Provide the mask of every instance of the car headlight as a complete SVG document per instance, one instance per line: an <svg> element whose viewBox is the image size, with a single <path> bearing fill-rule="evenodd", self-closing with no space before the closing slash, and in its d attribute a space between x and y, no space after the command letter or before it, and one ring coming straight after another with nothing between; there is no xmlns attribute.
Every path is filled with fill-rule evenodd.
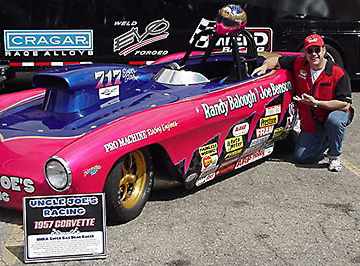
<svg viewBox="0 0 360 266"><path fill-rule="evenodd" d="M60 192L65 190L69 188L71 184L72 178L71 170L70 169L67 162L63 159L57 156L51 156L53 157L49 158L45 165L45 174L47 183L55 190Z"/></svg>

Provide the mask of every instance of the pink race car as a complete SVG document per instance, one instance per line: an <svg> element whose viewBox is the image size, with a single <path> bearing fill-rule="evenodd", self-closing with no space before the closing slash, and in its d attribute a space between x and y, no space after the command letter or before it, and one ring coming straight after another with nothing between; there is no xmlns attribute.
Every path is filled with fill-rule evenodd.
<svg viewBox="0 0 360 266"><path fill-rule="evenodd" d="M270 71L260 77L251 77L250 73L266 58L266 54L258 55L252 36L246 30L242 31L248 42L247 53L241 53L233 40L233 53L213 52L211 42L206 52L193 52L192 47L186 52L165 57L148 66L140 67L110 64L76 65L51 69L33 76L33 90L0 96L0 206L21 210L23 196L105 192L108 218L117 222L127 222L140 214L153 187L164 188L170 185L181 184L188 188L200 186L224 173L240 168L272 153L274 142L287 136L295 125L298 107L292 102L293 78L289 72L281 69ZM217 37L214 31L207 29L197 35L195 42L203 35L213 35L212 42L216 41Z"/></svg>

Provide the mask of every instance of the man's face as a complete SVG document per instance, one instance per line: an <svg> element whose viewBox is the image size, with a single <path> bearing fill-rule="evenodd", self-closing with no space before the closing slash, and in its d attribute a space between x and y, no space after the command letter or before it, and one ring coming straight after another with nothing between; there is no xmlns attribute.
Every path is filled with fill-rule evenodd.
<svg viewBox="0 0 360 266"><path fill-rule="evenodd" d="M326 48L325 47L315 46L311 46L306 49L305 48L305 52L306 58L309 63L311 68L323 68L324 66L325 60Z"/></svg>

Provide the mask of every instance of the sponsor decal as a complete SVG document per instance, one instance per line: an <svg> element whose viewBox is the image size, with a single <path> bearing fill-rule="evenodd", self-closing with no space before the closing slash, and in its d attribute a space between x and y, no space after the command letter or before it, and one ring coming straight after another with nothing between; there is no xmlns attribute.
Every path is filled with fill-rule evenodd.
<svg viewBox="0 0 360 266"><path fill-rule="evenodd" d="M286 121L285 131L288 131L292 129L292 125L294 118L294 116L291 116L287 117L287 123Z"/></svg>
<svg viewBox="0 0 360 266"><path fill-rule="evenodd" d="M126 82L135 80L139 80L137 74L136 76L137 70L133 68L124 68L120 69L110 70L109 71L105 73L105 71L100 71L94 72L94 80L98 80L97 84L95 88L97 89L112 86L119 85L123 82L122 81L126 83Z"/></svg>
<svg viewBox="0 0 360 266"><path fill-rule="evenodd" d="M16 51L37 50L41 51L52 50L93 50L93 30L54 30L50 31L46 30L4 30L5 44L5 51Z"/></svg>
<svg viewBox="0 0 360 266"><path fill-rule="evenodd" d="M220 175L230 171L234 169L235 165L235 163L232 164L227 166L220 169L216 172L216 175Z"/></svg>
<svg viewBox="0 0 360 266"><path fill-rule="evenodd" d="M301 70L300 69L299 74L298 76L303 79L306 79L307 78L307 74L306 70Z"/></svg>
<svg viewBox="0 0 360 266"><path fill-rule="evenodd" d="M199 148L199 152L201 157L205 157L217 154L218 152L218 144L216 143L213 143L206 145Z"/></svg>
<svg viewBox="0 0 360 266"><path fill-rule="evenodd" d="M249 129L249 123L246 122L244 123L239 124L234 126L236 127L234 127L232 132L235 137L244 135L248 133Z"/></svg>
<svg viewBox="0 0 360 266"><path fill-rule="evenodd" d="M173 128L178 126L178 123L175 121L171 122L169 122L165 124L163 124L162 123L161 128L163 132L168 131L169 131Z"/></svg>
<svg viewBox="0 0 360 266"><path fill-rule="evenodd" d="M258 52L262 52L266 51L271 52L273 43L273 32L271 28L267 27L246 27L246 30L252 34L254 38L257 49ZM190 44L194 39L195 35L204 30L208 28L214 28L216 22L202 18L193 35L190 40ZM223 52L230 52L232 46L230 41L230 37L223 37L216 43L216 47L222 48ZM205 49L209 44L209 36L201 36L197 42L195 47ZM245 37L240 33L237 38L237 42L240 49L246 49L247 45L247 41Z"/></svg>
<svg viewBox="0 0 360 266"><path fill-rule="evenodd" d="M216 165L218 161L218 155L213 155L211 156L207 156L203 158L202 159L202 170L206 169L213 166L217 166Z"/></svg>
<svg viewBox="0 0 360 266"><path fill-rule="evenodd" d="M244 157L254 153L260 149L266 146L266 143L264 143L264 144L251 147L248 147L244 152L242 155L242 157Z"/></svg>
<svg viewBox="0 0 360 266"><path fill-rule="evenodd" d="M276 128L274 131L273 138L280 136L284 131L284 127L279 127L281 128Z"/></svg>
<svg viewBox="0 0 360 266"><path fill-rule="evenodd" d="M273 125L276 125L278 122L278 116L276 115L272 115L274 116L265 117L260 119L260 126L261 128Z"/></svg>
<svg viewBox="0 0 360 266"><path fill-rule="evenodd" d="M273 145L269 147L261 150L253 154L243 158L239 159L237 163L236 164L235 169L237 169L253 162L269 155L273 152L274 145L273 147Z"/></svg>
<svg viewBox="0 0 360 266"><path fill-rule="evenodd" d="M261 128L256 129L256 134L257 138L259 138L272 133L274 128L274 125L269 125L271 126L268 126Z"/></svg>
<svg viewBox="0 0 360 266"><path fill-rule="evenodd" d="M270 135L265 135L267 136L260 137L252 140L250 144L250 147L256 146L262 144L263 144L269 139Z"/></svg>
<svg viewBox="0 0 360 266"><path fill-rule="evenodd" d="M137 132L113 141L105 144L103 146L106 152L109 152L117 149L120 147L126 146L133 143L146 139L148 136L145 130L144 130Z"/></svg>
<svg viewBox="0 0 360 266"><path fill-rule="evenodd" d="M178 126L178 123L176 121L172 121L172 122L165 123L160 125L161 126L156 126L152 128L146 130L148 135L149 136L164 132L169 131L174 128Z"/></svg>
<svg viewBox="0 0 360 266"><path fill-rule="evenodd" d="M225 140L225 148L226 152L233 152L231 151L237 150L243 147L243 140L242 136L240 136L238 137L230 138Z"/></svg>
<svg viewBox="0 0 360 266"><path fill-rule="evenodd" d="M318 38L314 37L313 38L309 38L308 41L310 43L319 41L318 40Z"/></svg>
<svg viewBox="0 0 360 266"><path fill-rule="evenodd" d="M230 159L222 163L219 167L218 172L217 170L216 175L218 175L224 173L233 169L234 169L235 165L235 163L236 163L238 159L237 158L234 158Z"/></svg>
<svg viewBox="0 0 360 266"><path fill-rule="evenodd" d="M242 151L242 149L238 149L240 150L236 150L225 155L225 159L227 159L235 156L240 154Z"/></svg>
<svg viewBox="0 0 360 266"><path fill-rule="evenodd" d="M208 168L201 173L199 177L196 181L195 185L198 186L203 185L205 183L210 181L215 178L216 174L215 174L217 167L216 165Z"/></svg>
<svg viewBox="0 0 360 266"><path fill-rule="evenodd" d="M134 52L135 57L136 55L141 56L164 56L168 54L170 52L167 50L138 50Z"/></svg>
<svg viewBox="0 0 360 266"><path fill-rule="evenodd" d="M269 83L269 87L265 87L261 86L248 90L248 93L239 96L238 94L226 96L226 100L219 98L217 102L212 104L204 103L200 104L203 110L206 119L208 119L219 116L223 116L227 117L229 113L233 111L247 106L250 110L260 99L262 100L279 95L292 90L292 86L290 80L282 83L278 84Z"/></svg>
<svg viewBox="0 0 360 266"><path fill-rule="evenodd" d="M280 139L282 140L286 138L286 136L287 138L290 133L290 131L283 131L285 132L281 135Z"/></svg>
<svg viewBox="0 0 360 266"><path fill-rule="evenodd" d="M225 161L218 167L221 168L226 167L236 162L237 160L237 158L232 158L230 159Z"/></svg>
<svg viewBox="0 0 360 266"><path fill-rule="evenodd" d="M112 99L108 101L101 105L100 104L100 108L105 108L112 105L120 102L120 99L119 98L115 98L113 99Z"/></svg>
<svg viewBox="0 0 360 266"><path fill-rule="evenodd" d="M212 173L211 173L205 176L201 177L198 178L200 179L197 179L196 184L195 182L196 186L200 186L207 182L208 182L214 179L216 175L214 172Z"/></svg>
<svg viewBox="0 0 360 266"><path fill-rule="evenodd" d="M70 56L87 55L93 55L93 30L4 30L4 42L5 56Z"/></svg>
<svg viewBox="0 0 360 266"><path fill-rule="evenodd" d="M132 68L123 68L122 71L122 78L125 83L129 81L138 80L138 77L136 75L136 71L137 73L136 69Z"/></svg>
<svg viewBox="0 0 360 266"><path fill-rule="evenodd" d="M136 26L138 24L137 21L114 21L114 26Z"/></svg>
<svg viewBox="0 0 360 266"><path fill-rule="evenodd" d="M194 180L194 179L198 177L199 176L195 173L194 173L190 174L190 175L186 177L185 182L190 182Z"/></svg>
<svg viewBox="0 0 360 266"><path fill-rule="evenodd" d="M6 202L10 202L11 198L7 191L22 192L27 192L25 193L31 194L35 192L35 188L34 184L35 184L33 180L29 178L24 178L12 176L8 176L2 175L0 178L0 201Z"/></svg>
<svg viewBox="0 0 360 266"><path fill-rule="evenodd" d="M56 51L14 51L16 52L9 51L5 51L5 56L20 57L64 57L93 56L93 51L91 50L87 51L81 50L76 51L72 50L68 51L58 51L54 50ZM25 67L38 65L40 66L44 65L48 67L47 62L41 63L43 62L30 62L26 61L27 62L13 62L9 65L18 66L20 65ZM91 64L91 62L50 62L51 66L57 66L62 65L60 66L71 64Z"/></svg>
<svg viewBox="0 0 360 266"><path fill-rule="evenodd" d="M154 135L160 133L164 132L163 131L161 126L156 126L153 128L147 129L147 132L148 136Z"/></svg>
<svg viewBox="0 0 360 266"><path fill-rule="evenodd" d="M128 31L121 35L115 38L113 42L113 51L117 53L122 56L126 56L142 47L147 45L167 38L169 34L167 31L170 26L169 22L163 18L164 19L157 20L150 23L146 26L144 33L140 35L139 32L138 27L133 27Z"/></svg>
<svg viewBox="0 0 360 266"><path fill-rule="evenodd" d="M118 139L105 144L103 146L106 152L110 152L115 150L121 147L146 139L150 136L156 134L165 132L170 130L178 126L178 124L175 120L171 122L166 123L159 125L161 126L155 126L154 128L150 129L143 130Z"/></svg>
<svg viewBox="0 0 360 266"><path fill-rule="evenodd" d="M146 139L148 137L145 130L138 132L119 139L118 140L120 147L128 145L132 143L137 142L141 140Z"/></svg>
<svg viewBox="0 0 360 266"><path fill-rule="evenodd" d="M295 114L296 106L295 108L295 103L293 102L292 101L289 105L288 109L288 113L292 116L296 115Z"/></svg>
<svg viewBox="0 0 360 266"><path fill-rule="evenodd" d="M90 174L92 176L96 174L102 167L103 166L97 165L94 166L89 168L85 170L84 171L84 177L85 177Z"/></svg>
<svg viewBox="0 0 360 266"><path fill-rule="evenodd" d="M265 116L270 116L278 114L282 113L281 112L281 104L273 106L271 106L266 108L265 112Z"/></svg>
<svg viewBox="0 0 360 266"><path fill-rule="evenodd" d="M113 86L106 87L104 88L100 88L99 91L99 99L104 99L113 97L118 96L119 96L120 92L119 91L119 85L115 85Z"/></svg>

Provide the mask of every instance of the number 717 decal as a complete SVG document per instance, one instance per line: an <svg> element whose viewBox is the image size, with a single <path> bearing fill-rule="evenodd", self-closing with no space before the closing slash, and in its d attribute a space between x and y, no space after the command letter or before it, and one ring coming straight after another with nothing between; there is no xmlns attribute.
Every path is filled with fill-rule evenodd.
<svg viewBox="0 0 360 266"><path fill-rule="evenodd" d="M117 69L119 70L109 70L106 74L105 71L98 71L94 73L94 76L95 80L99 79L99 80L95 88L98 89L98 88L109 87L109 86L121 84L121 69ZM104 83L106 79L106 83L104 85ZM114 78L114 82L113 80Z"/></svg>
<svg viewBox="0 0 360 266"><path fill-rule="evenodd" d="M136 69L132 68L123 68L121 69L114 69L106 71L98 71L94 73L94 76L95 80L98 80L97 84L95 88L97 89L121 84L121 79L125 82L129 81L130 80L137 80L136 71L137 73Z"/></svg>

